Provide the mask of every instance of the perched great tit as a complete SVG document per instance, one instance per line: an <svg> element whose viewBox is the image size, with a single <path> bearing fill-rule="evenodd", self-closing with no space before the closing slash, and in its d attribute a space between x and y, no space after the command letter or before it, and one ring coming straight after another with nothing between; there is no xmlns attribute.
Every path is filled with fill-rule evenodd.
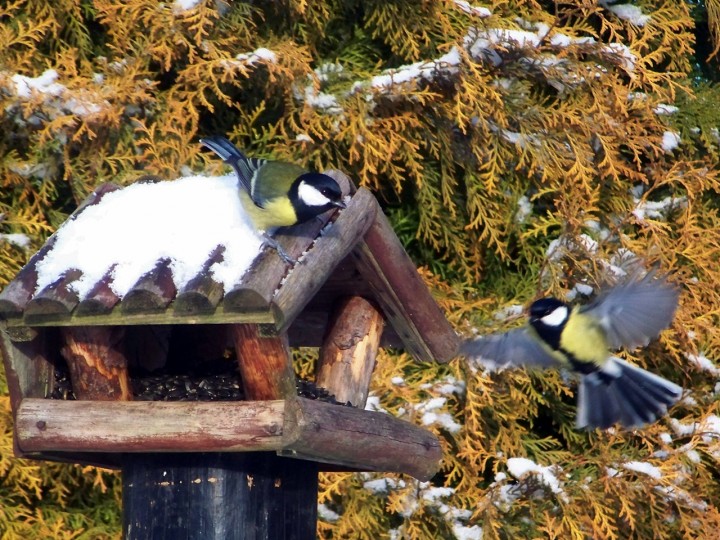
<svg viewBox="0 0 720 540"><path fill-rule="evenodd" d="M650 273L642 278L634 277L605 291L588 305L573 307L555 298L543 298L530 305L529 325L505 333L465 340L461 347L461 354L471 361L491 368L525 365L543 368L563 367L579 373L580 379L576 428L606 428L619 424L627 428L635 428L653 422L681 397L682 388L675 384L612 355L607 349L632 348L646 345L671 323L678 303L679 290L667 282L665 278L657 279Z"/></svg>
<svg viewBox="0 0 720 540"><path fill-rule="evenodd" d="M333 178L322 173L310 172L295 164L247 157L226 138L220 135L200 139L200 143L213 151L235 170L240 184L239 189L241 202L256 229L263 232L285 226L291 226L308 221L314 217L334 207L345 208L341 188ZM280 247L275 240L264 234L264 238L267 244L275 249L282 258L291 264L295 262Z"/></svg>

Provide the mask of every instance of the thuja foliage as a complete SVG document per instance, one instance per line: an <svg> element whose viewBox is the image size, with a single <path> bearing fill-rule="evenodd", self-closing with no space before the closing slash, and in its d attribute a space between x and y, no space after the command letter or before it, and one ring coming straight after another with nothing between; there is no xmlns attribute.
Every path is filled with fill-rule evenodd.
<svg viewBox="0 0 720 540"><path fill-rule="evenodd" d="M0 286L10 280L30 255L96 185L111 181L125 186L150 173L169 180L192 171L220 171L216 160L201 153L196 140L204 134L226 133L251 155L289 160L320 169L339 168L375 193L459 333L500 331L522 323L521 306L543 293L580 299L638 262L672 273L684 292L674 325L646 350L626 352L628 358L685 386L688 396L657 424L638 431L577 432L573 428L575 384L565 373L483 372L456 361L446 366L417 364L406 355L384 351L378 360L370 406L433 429L446 450L442 470L429 484L400 476L351 474L322 476L319 534L322 538L651 538L711 537L719 528L720 418L717 413L720 292L718 190L720 95L713 83L697 83L713 68L720 43L720 4L653 0L635 2L498 0L480 5L460 0L294 0L258 2L122 0L11 0L0 5ZM119 535L118 477L95 469L17 461L11 457L11 421L7 396L0 398L0 536L8 538L96 538ZM298 368L309 372L312 360L301 351Z"/></svg>

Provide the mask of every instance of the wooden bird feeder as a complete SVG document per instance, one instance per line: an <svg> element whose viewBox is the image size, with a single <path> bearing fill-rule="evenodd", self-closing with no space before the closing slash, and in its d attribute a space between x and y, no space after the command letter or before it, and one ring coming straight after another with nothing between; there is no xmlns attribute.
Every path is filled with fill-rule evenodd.
<svg viewBox="0 0 720 540"><path fill-rule="evenodd" d="M121 299L111 290L112 273L93 285L91 292L81 299L68 284L80 276L72 269L41 290L36 290L37 264L53 246L53 236L0 294L0 350L6 371L15 426L16 456L123 468L125 538L315 538L318 470L398 471L426 481L437 472L442 455L438 439L428 431L384 413L363 410L379 346L402 347L420 361L446 362L456 354L458 339L405 252L373 195L362 187L354 192L346 209L328 214L275 236L287 254L301 260L292 268L267 248L256 259L238 286L225 292L206 269L223 255L222 245L211 254L203 270L180 291L174 287L170 262L161 259ZM134 373L174 364L177 357L203 359L227 356L231 350L235 356L229 363L239 371L243 401L138 401L133 395ZM290 347L320 347L315 384L350 406L298 396ZM53 399L61 372L68 372L76 400ZM75 213L100 203L117 186L99 187ZM330 171L347 192L353 191L346 176Z"/></svg>

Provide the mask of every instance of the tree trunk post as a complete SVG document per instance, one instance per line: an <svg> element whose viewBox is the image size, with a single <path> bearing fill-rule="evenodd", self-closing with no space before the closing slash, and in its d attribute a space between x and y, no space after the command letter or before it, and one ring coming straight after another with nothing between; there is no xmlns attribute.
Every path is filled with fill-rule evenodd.
<svg viewBox="0 0 720 540"><path fill-rule="evenodd" d="M128 455L123 464L123 531L125 540L311 540L316 537L318 472L316 463L278 457L274 453L252 452L251 453L161 454Z"/></svg>
<svg viewBox="0 0 720 540"><path fill-rule="evenodd" d="M383 314L371 303L358 295L343 300L336 309L320 351L317 373L317 385L326 389L341 403L350 402L354 407L365 408L371 377L374 367L384 324Z"/></svg>

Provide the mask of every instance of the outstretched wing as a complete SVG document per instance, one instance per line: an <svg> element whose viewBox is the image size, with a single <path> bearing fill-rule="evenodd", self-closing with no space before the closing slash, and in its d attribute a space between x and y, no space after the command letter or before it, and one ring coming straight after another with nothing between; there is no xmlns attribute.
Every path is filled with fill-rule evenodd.
<svg viewBox="0 0 720 540"><path fill-rule="evenodd" d="M655 278L651 271L641 279L634 277L623 283L615 286L601 295L594 301L581 309L581 312L597 320L606 334L609 346L614 349L622 347L633 348L646 345L671 323L677 306L680 292L677 287L667 282L665 278Z"/></svg>
<svg viewBox="0 0 720 540"><path fill-rule="evenodd" d="M241 185L251 197L253 201L256 205L260 206L259 201L254 192L254 186L259 169L268 161L258 158L249 158L242 153L234 144L225 137L221 136L210 136L199 140L199 142L213 151L226 163L233 167L237 175Z"/></svg>
<svg viewBox="0 0 720 540"><path fill-rule="evenodd" d="M470 360L492 369L524 365L539 367L543 368L557 366L562 362L561 357L554 356L552 350L541 342L534 334L533 330L526 326L500 334L494 334L484 337L468 339L461 344L460 354Z"/></svg>

